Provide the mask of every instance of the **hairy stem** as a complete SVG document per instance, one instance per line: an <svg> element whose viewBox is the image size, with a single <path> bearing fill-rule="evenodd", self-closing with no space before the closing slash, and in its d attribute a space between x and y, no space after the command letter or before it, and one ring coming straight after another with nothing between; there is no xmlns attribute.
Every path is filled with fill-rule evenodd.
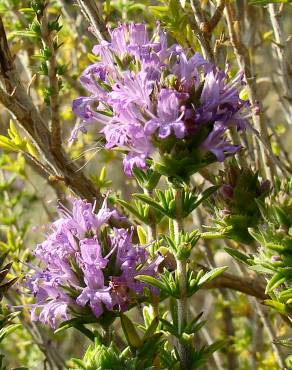
<svg viewBox="0 0 292 370"><path fill-rule="evenodd" d="M184 327L187 322L187 316L188 312L187 307L187 295L186 274L186 270L187 264L186 260L182 259L177 259L177 275L179 282L180 297L177 301L178 315L178 321L179 331L182 335ZM176 214L176 218L174 222L174 230L175 238L177 245L179 242L179 236L181 231L183 231L182 208L182 189L175 189ZM178 350L181 362L181 369L186 370L188 369L188 350L186 345L180 339L178 342Z"/></svg>

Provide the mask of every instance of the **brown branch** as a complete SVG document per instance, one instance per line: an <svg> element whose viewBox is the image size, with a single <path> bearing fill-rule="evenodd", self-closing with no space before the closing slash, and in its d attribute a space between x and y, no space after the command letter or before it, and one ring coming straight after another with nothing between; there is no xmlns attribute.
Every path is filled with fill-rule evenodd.
<svg viewBox="0 0 292 370"><path fill-rule="evenodd" d="M191 0L191 6L195 16L196 22L198 23L199 27L199 28L202 32L204 34L209 38L211 38L211 34L214 29L217 25L222 17L226 2L226 0L219 0L219 2L212 17L208 20L206 20L204 15L202 11L198 0Z"/></svg>
<svg viewBox="0 0 292 370"><path fill-rule="evenodd" d="M35 106L23 85L22 85L14 64L14 59L11 54L8 45L6 35L1 17L0 18L0 76L2 81L6 88L6 91L0 87L0 101L16 118L21 126L28 134L39 150L51 170L58 178L62 178L67 186L78 196L91 200L96 199L101 203L102 199L101 195L92 183L81 172L77 172L78 167L70 163L63 150L60 148L58 153L51 152L51 135L41 115Z"/></svg>
<svg viewBox="0 0 292 370"><path fill-rule="evenodd" d="M265 285L257 280L253 278L236 276L228 273L223 273L215 279L204 286L203 289L217 289L226 288L252 296L257 298L263 300L268 298L265 292Z"/></svg>
<svg viewBox="0 0 292 370"><path fill-rule="evenodd" d="M212 34L211 33L217 25L222 17L224 10L226 1L224 0L220 0L211 19L207 22L206 27L206 32L210 34Z"/></svg>
<svg viewBox="0 0 292 370"><path fill-rule="evenodd" d="M0 101L16 118L20 125L30 137L50 169L54 175L49 180L63 181L68 188L76 195L91 201L96 201L97 207L101 206L104 197L91 181L79 170L78 166L71 162L64 151L61 147L56 151L52 151L52 140L50 131L48 129L44 120L28 94L26 88L21 84L20 79L15 67L14 60L9 49L5 30L0 16L0 76L1 80L6 87L6 91L0 87ZM123 227L127 228L133 226L128 220L120 221L113 219L111 221L111 226Z"/></svg>

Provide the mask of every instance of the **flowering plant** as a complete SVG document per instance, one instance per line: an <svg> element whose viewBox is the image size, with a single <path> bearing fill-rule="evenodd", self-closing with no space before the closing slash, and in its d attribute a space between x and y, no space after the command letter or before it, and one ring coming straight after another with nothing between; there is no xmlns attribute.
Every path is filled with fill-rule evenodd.
<svg viewBox="0 0 292 370"><path fill-rule="evenodd" d="M288 102L291 84L287 46L289 37L284 37L280 17L284 7L271 4L262 9L251 5L270 1L196 1L172 0L141 2L131 0L98 2L93 0L60 1L43 0L0 0L0 41L0 101L11 114L7 135L0 135L0 266L7 254L10 261L0 270L0 316L1 370L3 355L16 366L51 370L69 368L93 370L125 369L190 370L200 368L237 369L291 367L292 357L286 359L278 344L291 348L291 340L279 337L288 335L291 324L291 228L291 160L281 139L288 127L277 122L292 115ZM259 14L263 20L270 14L269 30L253 21ZM264 66L267 56L272 60L277 56L275 69ZM264 90L277 92L277 104L270 104L272 95ZM17 339L14 346L5 343L8 334ZM49 224L44 237L39 226L45 222ZM58 217L51 205L58 199ZM113 160L123 155L123 166ZM272 40L274 49L263 47ZM264 88L271 78L271 89ZM81 333L87 337L84 343L80 338ZM39 187L41 177L47 180ZM62 10L63 18L55 17Z"/></svg>

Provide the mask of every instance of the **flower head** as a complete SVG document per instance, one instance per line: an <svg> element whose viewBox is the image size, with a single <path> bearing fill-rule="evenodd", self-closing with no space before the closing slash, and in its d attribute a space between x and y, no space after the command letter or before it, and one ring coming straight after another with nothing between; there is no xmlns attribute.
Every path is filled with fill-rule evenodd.
<svg viewBox="0 0 292 370"><path fill-rule="evenodd" d="M94 316L101 317L105 311L125 310L132 304L143 298L145 284L135 280L135 276L139 274L155 274L161 259L157 258L153 264L145 247L133 245L131 231L124 229L110 229L107 223L110 217L114 217L117 212L108 208L105 202L96 214L91 203L73 198L71 211L61 207L62 214L61 218L53 223L51 230L45 241L37 246L35 253L35 257L41 261L41 267L34 267L35 272L27 280L27 287L34 296L36 301L31 312L32 320L39 320L55 328L59 321L66 320L85 309L89 308Z"/></svg>
<svg viewBox="0 0 292 370"><path fill-rule="evenodd" d="M78 129L84 132L86 124L95 122L101 126L101 133L105 135L107 149L118 147L128 152L123 163L126 174L131 175L134 166L144 169L160 156L165 168L165 155L180 162L180 153L184 150L184 160L188 158L188 164L180 163L179 168L197 169L217 160L221 162L228 156L234 155L240 148L226 141L225 132L232 126L242 130L249 115L249 102L240 99L239 93L244 80L241 72L230 80L228 74L205 60L199 52L189 57L179 45L167 46L166 34L158 27L150 39L144 24L123 24L111 31L111 40L94 47L93 52L99 57L99 62L87 68L81 77L81 82L92 96L75 99L72 110L82 119L82 123L74 129L72 137L76 137Z"/></svg>

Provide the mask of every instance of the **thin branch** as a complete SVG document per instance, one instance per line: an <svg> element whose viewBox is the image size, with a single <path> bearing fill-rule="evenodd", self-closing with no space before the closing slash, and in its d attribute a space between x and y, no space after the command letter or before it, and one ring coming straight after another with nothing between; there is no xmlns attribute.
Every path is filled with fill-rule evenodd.
<svg viewBox="0 0 292 370"><path fill-rule="evenodd" d="M291 168L287 168L278 157L275 156L270 145L265 141L264 141L259 132L250 125L249 124L249 128L254 134L257 138L259 143L262 143L263 147L265 148L267 152L270 156L273 162L277 165L280 170L281 168L282 173L289 176L292 172Z"/></svg>
<svg viewBox="0 0 292 370"><path fill-rule="evenodd" d="M189 16L188 20L192 28L198 39L204 58L205 58L211 62L215 61L214 60L214 56L210 40L206 33L202 32L200 28L200 23L204 24L204 21L202 13L200 11L201 8L198 5L196 0L191 0L190 3L194 14L194 18Z"/></svg>
<svg viewBox="0 0 292 370"><path fill-rule="evenodd" d="M50 90L50 102L51 122L50 127L51 137L52 151L58 151L61 147L62 143L59 110L59 81L57 75L57 68L56 51L57 45L55 37L52 32L49 28L49 24L47 10L47 6L45 6L43 12L39 17L40 25L41 23L41 33L44 47L48 49L49 53L48 62L48 74Z"/></svg>
<svg viewBox="0 0 292 370"><path fill-rule="evenodd" d="M198 25L200 30L203 32L205 32L204 29L204 24L206 24L206 21L203 13L201 7L200 2L197 0L191 0L191 5L194 15L196 21Z"/></svg>
<svg viewBox="0 0 292 370"><path fill-rule="evenodd" d="M100 15L101 13L97 6L97 5L96 1L92 0L77 0L77 3L85 17L93 28L93 31L99 41L106 40L108 41L110 39L110 35L107 27L104 21Z"/></svg>
<svg viewBox="0 0 292 370"><path fill-rule="evenodd" d="M228 370L233 370L237 368L238 368L238 362L237 355L233 349L235 333L235 329L233 323L233 315L229 303L229 305L227 305L223 308L222 313L224 328L226 337L229 338L230 342L229 343L229 347L227 353L227 362ZM228 299L228 292L224 291L224 289L223 288L221 292L225 300Z"/></svg>
<svg viewBox="0 0 292 370"><path fill-rule="evenodd" d="M17 119L22 128L27 132L35 144L53 172L59 178L63 178L65 183L78 195L85 198L90 199L98 198L102 202L101 195L91 182L81 173L77 173L78 168L73 164L69 162L61 148L55 153L51 151L51 135L41 115L35 106L23 85L22 85L14 64L14 60L9 49L6 36L1 17L0 18L0 75L3 82L6 87L7 92L0 87L0 101Z"/></svg>
<svg viewBox="0 0 292 370"><path fill-rule="evenodd" d="M276 4L268 4L268 10L275 38L274 48L275 48L280 69L280 78L283 89L282 95L286 101L288 99L289 114L290 116L292 113L292 106L289 102L292 98L291 93L292 95L292 72L287 47L287 41L284 36L282 28L283 28L280 20L281 14L276 11Z"/></svg>
<svg viewBox="0 0 292 370"><path fill-rule="evenodd" d="M274 342L276 335L274 329L271 324L270 320L269 320L265 311L263 307L255 300L254 299L254 303L261 320L262 320L264 327L267 333L273 349L273 352L278 363L280 367L280 369L285 369L286 367L285 363L284 356L281 350Z"/></svg>
<svg viewBox="0 0 292 370"><path fill-rule="evenodd" d="M258 103L256 88L256 80L252 73L252 68L249 54L247 49L241 40L240 35L236 30L239 25L239 21L236 19L232 5L229 2L226 6L226 17L230 39L232 45L235 53L238 64L244 73L249 96L252 106L256 106ZM260 133L261 140L258 144L260 150L258 154L262 166L263 175L271 180L272 180L277 173L273 154L271 157L271 152L268 154L265 149L270 147L270 146L267 128L263 120L262 114L257 115L253 115L253 122L255 127Z"/></svg>
<svg viewBox="0 0 292 370"><path fill-rule="evenodd" d="M211 33L217 25L222 17L224 10L226 2L225 0L219 0L218 4L213 15L206 25L206 32Z"/></svg>

